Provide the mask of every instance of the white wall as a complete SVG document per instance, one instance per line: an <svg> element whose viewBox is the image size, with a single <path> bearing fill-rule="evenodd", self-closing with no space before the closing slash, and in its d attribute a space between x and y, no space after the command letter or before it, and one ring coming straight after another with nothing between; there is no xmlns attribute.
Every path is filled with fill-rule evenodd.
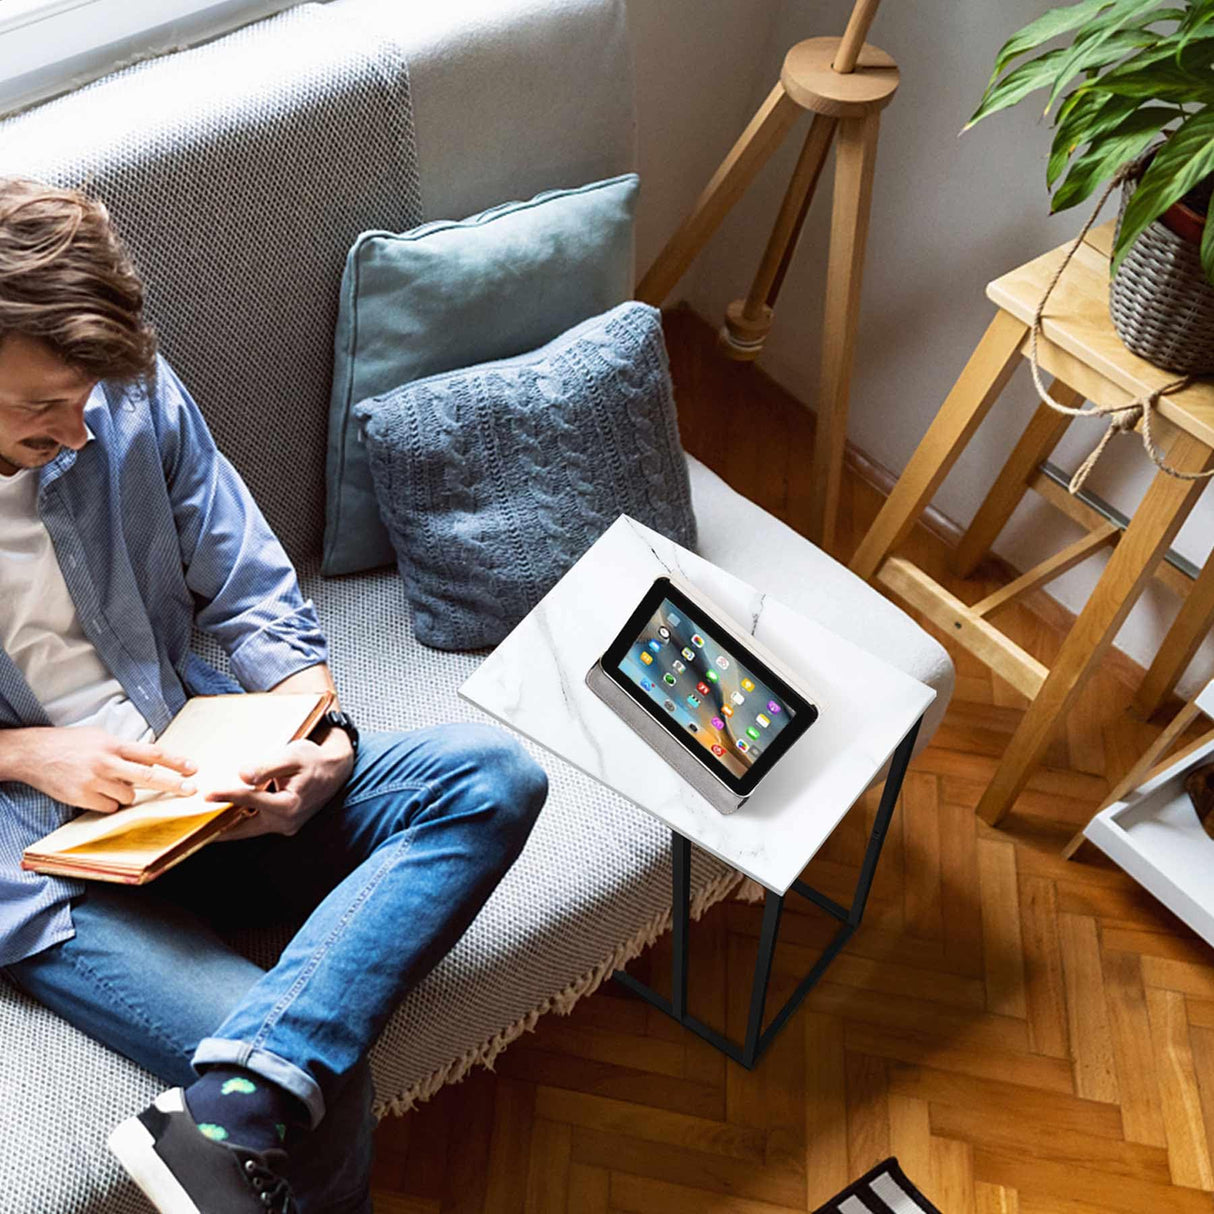
<svg viewBox="0 0 1214 1214"><path fill-rule="evenodd" d="M1087 214L1082 208L1050 219L1044 176L1050 134L1032 101L957 137L985 86L995 50L1011 32L1043 11L1043 0L1005 0L999 5L937 0L885 0L870 39L897 57L904 83L883 118L850 429L853 442L895 472L904 465L994 312L983 292L987 281L1076 234ZM851 0L776 0L771 4L630 0L637 57L639 119L645 203L640 264L645 266L776 79L786 49L804 37L843 31ZM711 321L749 285L807 123L805 118L672 296L686 298ZM825 179L779 305L762 367L811 407L815 390L830 182ZM1033 408L1033 391L1026 367L1018 375L936 497L936 505L957 522L968 522ZM995 548L1022 569L1045 557L1080 533L1035 498L1021 507ZM1129 514L1150 480L1151 465L1133 438L1121 437L1088 482L1091 489ZM1143 665L1148 664L1178 604L1168 592L1152 586L1122 629L1117 644ZM1214 540L1214 499L1200 502L1176 547L1200 564ZM1098 557L1052 584L1051 592L1071 610L1080 609L1105 560ZM1070 470L1099 436L1099 424L1074 422L1055 459ZM1201 682L1214 667L1214 648L1195 661L1185 685Z"/></svg>

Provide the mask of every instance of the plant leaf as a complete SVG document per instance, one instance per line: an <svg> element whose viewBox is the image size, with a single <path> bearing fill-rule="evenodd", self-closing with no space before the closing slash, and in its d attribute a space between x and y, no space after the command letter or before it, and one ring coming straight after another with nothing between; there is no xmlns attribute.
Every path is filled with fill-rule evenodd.
<svg viewBox="0 0 1214 1214"><path fill-rule="evenodd" d="M979 121L993 113L1016 104L1031 92L1049 85L1054 78L1059 63L1068 53L1068 48L1059 48L1045 53L1016 67L988 90L978 109L963 129L968 130Z"/></svg>
<svg viewBox="0 0 1214 1214"><path fill-rule="evenodd" d="M1001 48L996 57L995 68L988 86L988 91L1009 64L1015 59L1059 35L1069 32L1111 4L1113 0L1082 0L1075 4L1045 13L1015 33Z"/></svg>
<svg viewBox="0 0 1214 1214"><path fill-rule="evenodd" d="M1133 52L1155 47L1159 43L1158 35L1152 31L1136 29L1118 31L1105 40L1092 44L1079 58L1060 63L1055 81L1046 110L1047 115L1059 95L1080 75L1091 74L1120 65L1120 61ZM1056 121L1061 121L1062 113L1060 108Z"/></svg>
<svg viewBox="0 0 1214 1214"><path fill-rule="evenodd" d="M1051 211L1056 213L1079 204L1091 196L1097 186L1108 180L1124 165L1142 154L1164 125L1175 116L1175 111L1161 107L1152 107L1134 111L1092 144L1086 152L1076 158L1064 182L1054 194Z"/></svg>
<svg viewBox="0 0 1214 1214"><path fill-rule="evenodd" d="M1065 111L1060 111L1047 171L1047 187L1052 189L1077 149L1115 127L1138 109L1142 103L1132 99L1078 90L1068 98ZM1174 108L1170 113L1179 115Z"/></svg>
<svg viewBox="0 0 1214 1214"><path fill-rule="evenodd" d="M1214 170L1214 111L1206 109L1186 120L1169 138L1154 158L1127 205L1116 244L1111 271L1115 272L1138 237L1147 226Z"/></svg>
<svg viewBox="0 0 1214 1214"><path fill-rule="evenodd" d="M1087 23L1058 67L1057 76L1046 106L1047 114L1069 83L1078 75L1087 70L1106 67L1131 50L1160 43L1159 34L1144 34L1144 26L1154 21L1155 17L1145 15L1142 0L1117 0L1110 8ZM1134 31L1125 31L1124 26L1135 21ZM1155 10L1158 6L1151 3L1147 11Z"/></svg>
<svg viewBox="0 0 1214 1214"><path fill-rule="evenodd" d="M1214 223L1208 219L1204 227L1200 254L1203 267L1207 281L1214 283Z"/></svg>

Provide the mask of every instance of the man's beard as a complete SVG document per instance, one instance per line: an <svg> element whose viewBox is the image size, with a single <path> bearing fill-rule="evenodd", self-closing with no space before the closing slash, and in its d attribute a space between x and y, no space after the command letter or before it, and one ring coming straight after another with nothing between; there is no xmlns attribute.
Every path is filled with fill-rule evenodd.
<svg viewBox="0 0 1214 1214"><path fill-rule="evenodd" d="M61 445L50 438L40 440L25 440L9 451L0 450L0 460L8 465L17 469L29 469L41 467L50 462L61 449Z"/></svg>

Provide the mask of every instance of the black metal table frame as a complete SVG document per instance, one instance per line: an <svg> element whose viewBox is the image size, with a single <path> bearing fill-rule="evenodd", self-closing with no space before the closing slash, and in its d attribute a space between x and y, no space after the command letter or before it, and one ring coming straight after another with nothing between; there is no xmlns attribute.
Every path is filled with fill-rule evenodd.
<svg viewBox="0 0 1214 1214"><path fill-rule="evenodd" d="M690 890L690 840L672 830L672 996L669 1000L624 971L614 971L613 979L692 1031L747 1069L752 1069L777 1034L821 977L861 922L880 855L922 721L920 717L904 737L894 752L850 907L846 908L797 878L790 888L840 921L841 927L812 968L764 1030L763 1021L771 970L785 895L767 889L751 994L746 1037L741 1047L689 1013L687 1007L688 938Z"/></svg>

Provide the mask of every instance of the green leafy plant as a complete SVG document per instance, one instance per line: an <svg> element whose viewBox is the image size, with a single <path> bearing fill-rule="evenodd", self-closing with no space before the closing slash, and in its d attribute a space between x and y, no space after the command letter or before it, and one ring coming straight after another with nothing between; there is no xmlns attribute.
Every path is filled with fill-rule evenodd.
<svg viewBox="0 0 1214 1214"><path fill-rule="evenodd" d="M980 105L965 129L1041 90L1048 90L1044 114L1055 130L1047 172L1053 213L1077 206L1163 136L1128 205L1116 244L1111 269L1114 273L1144 228L1214 174L1214 0L1085 0L1046 12L1012 36L998 53L993 74ZM1214 283L1214 222L1206 222L1200 254L1207 279ZM1040 48L1070 34L1069 45Z"/></svg>

